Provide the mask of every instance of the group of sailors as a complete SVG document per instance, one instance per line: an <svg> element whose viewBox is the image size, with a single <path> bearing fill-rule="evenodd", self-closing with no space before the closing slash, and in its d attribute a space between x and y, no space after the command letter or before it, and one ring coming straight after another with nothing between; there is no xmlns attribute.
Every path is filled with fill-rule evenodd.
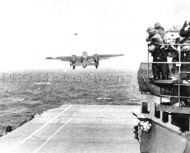
<svg viewBox="0 0 190 153"><path fill-rule="evenodd" d="M176 65L177 64L173 64L173 69L172 67L171 72L169 72L169 67L167 63L167 57L172 57L172 62L178 62L179 60L179 51L177 50L177 46L181 47L181 56L180 61L183 62L190 62L190 22L185 21L182 27L179 32L179 35L182 37L175 40L175 44L168 44L166 40L167 40L166 30L162 27L160 23L156 23L155 22L154 27L149 27L147 30L148 36L146 39L147 43L148 41L148 50L151 54L153 58L152 69L153 75L153 79L156 80L160 79L164 80L171 79L170 77L171 77L170 73L174 73L178 69ZM188 64L182 64L181 68L189 70L188 69L187 67L190 67Z"/></svg>

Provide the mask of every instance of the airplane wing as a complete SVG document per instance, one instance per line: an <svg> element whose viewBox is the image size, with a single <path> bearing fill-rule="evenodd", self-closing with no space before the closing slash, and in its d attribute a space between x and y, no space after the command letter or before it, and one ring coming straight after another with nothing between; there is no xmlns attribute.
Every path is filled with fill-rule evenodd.
<svg viewBox="0 0 190 153"><path fill-rule="evenodd" d="M76 61L80 60L81 57L75 56L62 56L58 57L54 57L56 58L50 57L46 57L46 59L57 60L65 61L69 61L76 60Z"/></svg>
<svg viewBox="0 0 190 153"><path fill-rule="evenodd" d="M70 61L71 57L69 56L63 56L61 57L54 57L56 58L50 57L46 57L46 59L58 60L65 61Z"/></svg>
<svg viewBox="0 0 190 153"><path fill-rule="evenodd" d="M124 56L124 54L100 54L102 55L97 54L89 57L92 59L94 59L96 57L100 58L98 59L100 60L107 59L111 57Z"/></svg>

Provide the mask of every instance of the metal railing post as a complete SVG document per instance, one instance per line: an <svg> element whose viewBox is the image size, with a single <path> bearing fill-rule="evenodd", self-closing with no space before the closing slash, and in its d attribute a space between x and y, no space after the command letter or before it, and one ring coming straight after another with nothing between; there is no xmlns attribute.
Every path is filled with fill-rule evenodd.
<svg viewBox="0 0 190 153"><path fill-rule="evenodd" d="M179 63L178 67L179 65L178 79L178 99L179 105L181 105L181 101L179 100L181 100L180 96L180 92L181 84L180 86L181 80L181 46L178 45L177 50L179 54Z"/></svg>
<svg viewBox="0 0 190 153"><path fill-rule="evenodd" d="M148 67L148 71L147 75L148 73L148 78L150 78L150 76L149 72L150 74L149 69L149 52L148 50L147 55Z"/></svg>

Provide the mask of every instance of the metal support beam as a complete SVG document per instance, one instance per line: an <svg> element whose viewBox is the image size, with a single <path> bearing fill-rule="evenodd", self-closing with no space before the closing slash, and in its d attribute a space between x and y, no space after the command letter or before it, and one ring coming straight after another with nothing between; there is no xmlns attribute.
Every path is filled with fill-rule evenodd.
<svg viewBox="0 0 190 153"><path fill-rule="evenodd" d="M160 118L163 122L163 111L160 111Z"/></svg>
<svg viewBox="0 0 190 153"><path fill-rule="evenodd" d="M175 113L186 114L190 114L190 107L182 107L172 106L174 105L170 106L164 105L159 105L158 109L161 111L171 113L169 112Z"/></svg>
<svg viewBox="0 0 190 153"><path fill-rule="evenodd" d="M172 119L171 114L168 114L168 122L171 123L172 123Z"/></svg>
<svg viewBox="0 0 190 153"><path fill-rule="evenodd" d="M190 114L189 116L189 132L190 130Z"/></svg>

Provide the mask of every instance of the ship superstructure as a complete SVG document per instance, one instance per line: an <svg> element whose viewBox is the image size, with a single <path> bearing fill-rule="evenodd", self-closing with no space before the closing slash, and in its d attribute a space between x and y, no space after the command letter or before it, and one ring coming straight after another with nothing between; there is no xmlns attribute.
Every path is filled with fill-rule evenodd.
<svg viewBox="0 0 190 153"><path fill-rule="evenodd" d="M190 138L189 134L190 130L190 61L186 60L189 53L181 49L185 46L190 46L189 44L176 43L176 39L180 38L176 36L177 32L173 31L169 31L168 34L172 36L169 38L169 42L164 45L166 50L168 50L169 54L167 62L151 62L151 57L148 52L148 63L141 63L138 73L138 78L139 88L142 94L142 112L143 120L147 120L151 122L153 130L149 134L145 132L144 135L150 138L144 138L144 143L142 139L141 145L143 151L159 152L156 148L158 149L156 144L149 144L158 141L158 144L161 149L162 147L159 142L162 142L169 146L165 148L175 147L176 143L170 144L171 140L171 133L175 133L174 135L180 136L180 138L176 138L176 142L181 142L181 137L183 137L184 145L183 151L190 149ZM166 79L154 79L152 71L152 63L161 64L166 64L168 67L168 76ZM165 152L177 152L173 150ZM142 120L142 117L137 117L141 120ZM172 56L175 54L176 56ZM162 78L162 76L158 77ZM151 146L150 148L147 146Z"/></svg>

